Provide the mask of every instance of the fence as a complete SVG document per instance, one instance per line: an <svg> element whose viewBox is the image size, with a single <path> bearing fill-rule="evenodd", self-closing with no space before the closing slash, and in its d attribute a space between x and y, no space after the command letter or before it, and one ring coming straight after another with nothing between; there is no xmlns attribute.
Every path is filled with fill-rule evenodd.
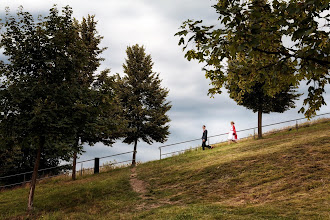
<svg viewBox="0 0 330 220"><path fill-rule="evenodd" d="M135 152L133 151L126 152L92 159L77 162L76 164L81 166L80 170L76 171L79 176L80 173L81 177L85 172L90 173L99 173L101 168L103 168L99 166L101 159L109 158L131 153ZM199 137L198 139L195 139L176 143L165 145L159 147L160 153L160 159L162 159L162 156L171 155L175 155L175 154L200 147L200 142L197 147L174 151L166 153L162 153L162 148L166 148L172 146L177 146L177 145L189 143L202 140ZM54 175L45 176L44 174L38 176L42 176L38 180L55 177L61 175L67 175L71 173L65 171L69 169L68 167L72 168L72 164L66 164L60 166L52 167L38 170L38 173L56 169L60 170L58 174ZM0 188L11 187L17 185L21 185L29 182L28 177L34 172L32 171L28 172L16 174L0 177L0 181L4 179L10 178L12 177L23 176L23 181L11 184L0 186ZM298 121L306 119L304 118L295 119L271 124L262 126L263 128L295 121L295 126L298 131L299 125ZM237 133L241 132L240 133L253 130L253 135L250 134L242 138L246 138L252 136L255 138L256 132L257 127L247 128L249 129L238 130ZM93 161L94 161L94 168L85 170L82 164ZM127 160L123 161L110 163L104 166L110 166L115 167L114 165L122 164L133 161L131 160ZM224 133L222 134L213 135L208 137L208 142L211 138L220 137L228 134L229 133ZM330 112L315 116L318 117L330 114ZM213 144L222 143L222 142L213 143Z"/></svg>
<svg viewBox="0 0 330 220"><path fill-rule="evenodd" d="M83 164L84 163L92 161L94 161L94 167L93 169L94 173L99 173L101 167L99 166L101 158L102 159L118 156L126 154L132 153L135 151L131 151L127 152L116 154L111 155L102 157L98 157L93 159L86 160L77 162L76 164L81 164L81 167L79 171L76 172L79 174L79 172L82 177L84 171ZM110 163L104 166L112 166L129 162L133 161L131 160L124 160L126 161L114 162ZM90 170L89 168L88 170Z"/></svg>
<svg viewBox="0 0 330 220"><path fill-rule="evenodd" d="M130 151L128 152L127 152L101 157L96 158L77 162L76 165L80 164L80 170L76 171L76 173L81 175L81 176L85 173L99 173L102 166L100 166L100 160L103 159L107 158L114 157L126 154L132 153L135 151ZM71 173L66 171L72 168L72 164L63 164L65 165L56 166L38 170L38 176L39 176L38 180L47 179L45 178L50 178L62 175L67 175ZM33 171L28 171L30 172L27 172L16 174L0 177L0 181L4 179L7 179L15 177L22 176L23 181L11 184L0 186L0 190L2 188L11 187L13 186L25 184L30 182L29 177L32 175ZM107 166L116 167L116 165L125 163L133 161L131 160L124 160L126 161L112 162L110 162L110 163L103 166ZM85 163L90 162L94 160L94 168L84 170L83 165ZM49 175L49 170L57 170L55 169L59 170L59 173L55 175ZM45 176L45 171L47 171L48 176ZM39 174L42 173L41 175Z"/></svg>
<svg viewBox="0 0 330 220"><path fill-rule="evenodd" d="M196 147L192 147L181 150L168 152L169 153L162 153L162 148L166 148L183 144L190 143L198 141L201 141L201 137L197 139L189 140L181 142L165 145L159 147L160 157L160 161L162 158L162 156L173 155L190 150L195 149L200 147L200 142L199 145ZM306 120L306 118L297 118L299 119L295 119L281 122L265 125L261 127L263 128L286 123L295 121L295 127L298 131L299 125L298 121L302 120ZM252 131L253 129L253 135L250 134L246 136L242 136L241 140L242 139L247 138L251 136L255 139L256 135L256 129L258 129L258 127L252 127L254 128L249 128L241 130L236 131L237 133L241 132L240 133L247 131ZM220 137L226 135L228 135L228 133L221 133L223 134L219 134L211 136L208 137L208 143L210 146L210 139L216 137ZM330 114L330 112L328 113L321 114L314 116L317 117L318 117ZM226 141L221 141L223 142L217 142L213 143L213 145L225 142Z"/></svg>

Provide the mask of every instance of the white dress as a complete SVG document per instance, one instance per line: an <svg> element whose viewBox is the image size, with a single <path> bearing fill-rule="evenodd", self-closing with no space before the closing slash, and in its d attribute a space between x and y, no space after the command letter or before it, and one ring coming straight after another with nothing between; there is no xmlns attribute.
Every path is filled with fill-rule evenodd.
<svg viewBox="0 0 330 220"><path fill-rule="evenodd" d="M228 134L228 140L236 140L236 138L234 134L234 129L232 125Z"/></svg>

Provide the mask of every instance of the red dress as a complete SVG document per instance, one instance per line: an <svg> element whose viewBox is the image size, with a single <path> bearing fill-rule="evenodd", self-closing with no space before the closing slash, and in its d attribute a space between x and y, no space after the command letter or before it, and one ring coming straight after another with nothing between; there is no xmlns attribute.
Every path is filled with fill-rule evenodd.
<svg viewBox="0 0 330 220"><path fill-rule="evenodd" d="M235 140L237 140L237 134L235 126L233 124L233 129Z"/></svg>
<svg viewBox="0 0 330 220"><path fill-rule="evenodd" d="M228 139L231 140L237 140L237 136L236 129L234 125L233 124L228 134Z"/></svg>

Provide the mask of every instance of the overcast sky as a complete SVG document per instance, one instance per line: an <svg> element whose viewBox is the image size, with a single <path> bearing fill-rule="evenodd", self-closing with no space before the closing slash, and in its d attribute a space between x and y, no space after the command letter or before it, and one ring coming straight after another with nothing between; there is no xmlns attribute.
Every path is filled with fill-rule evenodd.
<svg viewBox="0 0 330 220"><path fill-rule="evenodd" d="M87 0L0 0L0 12L3 17L5 7L9 6L12 13L16 12L18 6L22 5L25 10L33 14L48 14L49 9L55 4L60 8L69 5L73 10L73 16L79 20L89 14L95 16L98 23L97 29L104 38L101 45L109 48L102 54L105 59L100 69L110 68L112 74L123 73L122 65L125 61L126 55L125 51L127 47L137 44L144 46L147 54L151 55L154 63L153 70L158 73L163 80L162 85L170 90L168 100L172 103L172 108L168 113L171 119L170 126L170 136L165 145L192 139L200 138L202 133L202 124L206 125L210 135L222 134L229 131L230 121L235 121L237 130L244 129L257 126L257 114L238 105L230 99L226 91L214 98L210 98L207 94L209 87L209 81L205 78L205 74L201 69L203 65L196 62L189 62L184 57L184 53L178 45L179 38L174 36L183 22L188 19L203 20L208 24L217 24L217 15L212 7L215 0ZM133 145L122 144L119 140L113 147L106 147L101 144L97 144L93 147L85 146L86 153L81 156L79 160L84 160L133 150ZM263 115L263 124L269 124L303 117L298 111L302 104L301 100L297 102L297 107L282 114L274 113ZM155 160L159 158L159 152L158 147L163 144L157 143L150 146L139 141L137 159L141 161ZM329 105L322 108L319 114L330 112L330 88L327 84L325 98ZM168 148L169 151L199 145L200 141ZM211 143L221 141L226 137L211 138ZM241 136L248 135L242 132ZM125 158L131 158L131 154ZM306 93L306 90L299 90Z"/></svg>

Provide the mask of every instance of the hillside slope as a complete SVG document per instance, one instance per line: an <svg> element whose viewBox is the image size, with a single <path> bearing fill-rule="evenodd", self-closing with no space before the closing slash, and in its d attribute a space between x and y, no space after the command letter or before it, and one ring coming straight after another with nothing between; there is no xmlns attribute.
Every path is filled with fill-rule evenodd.
<svg viewBox="0 0 330 220"><path fill-rule="evenodd" d="M101 174L84 177L75 181L61 178L49 180L38 184L36 191L35 210L32 214L28 215L26 211L28 188L21 188L13 190L7 190L0 193L0 219L104 219L330 219L330 119L295 130L287 130L273 134L267 135L262 140L245 140L240 143L230 145L222 144L211 150L196 150L159 161L155 161L139 165L134 172L135 178L139 179L145 189L142 194L135 192L130 184L131 172L129 168L114 170Z"/></svg>

